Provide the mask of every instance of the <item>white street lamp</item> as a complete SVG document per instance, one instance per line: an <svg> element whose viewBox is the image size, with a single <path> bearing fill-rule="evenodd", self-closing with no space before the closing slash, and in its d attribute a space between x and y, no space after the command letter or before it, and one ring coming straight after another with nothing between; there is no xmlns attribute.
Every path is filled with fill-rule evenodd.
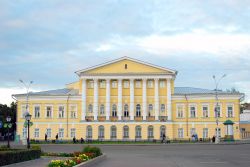
<svg viewBox="0 0 250 167"><path fill-rule="evenodd" d="M28 112L25 116L25 118L27 122L28 126L27 124L28 128L28 132L27 145L28 150L30 147L30 137L29 130L31 117L32 115L31 116Z"/></svg>

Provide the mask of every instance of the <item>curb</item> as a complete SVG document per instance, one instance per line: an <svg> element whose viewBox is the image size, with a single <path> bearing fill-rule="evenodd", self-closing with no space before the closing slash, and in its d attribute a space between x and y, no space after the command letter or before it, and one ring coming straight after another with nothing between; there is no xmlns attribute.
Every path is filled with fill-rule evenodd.
<svg viewBox="0 0 250 167"><path fill-rule="evenodd" d="M89 167L93 166L98 163L106 159L107 155L106 157L106 154L104 154L88 161L82 163L75 166L73 167Z"/></svg>

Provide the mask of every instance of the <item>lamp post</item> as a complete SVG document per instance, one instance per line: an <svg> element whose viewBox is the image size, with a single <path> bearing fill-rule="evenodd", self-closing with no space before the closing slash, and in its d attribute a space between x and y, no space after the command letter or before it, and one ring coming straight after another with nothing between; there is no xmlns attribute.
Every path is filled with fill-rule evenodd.
<svg viewBox="0 0 250 167"><path fill-rule="evenodd" d="M8 138L8 142L7 147L10 148L9 134L9 126L11 119L11 117L9 116L6 117L7 124Z"/></svg>
<svg viewBox="0 0 250 167"><path fill-rule="evenodd" d="M218 113L219 112L218 109L219 104L218 103L218 86L221 80L225 77L226 77L226 74L223 75L217 80L215 75L213 75L213 77L215 84L215 88L216 104L215 110L216 118L216 135L215 142L217 145L220 141L218 126L219 122Z"/></svg>
<svg viewBox="0 0 250 167"><path fill-rule="evenodd" d="M33 115L30 115L29 113L25 115L25 118L27 122L28 130L28 132L27 145L28 150L30 147L30 136L29 131L31 116Z"/></svg>
<svg viewBox="0 0 250 167"><path fill-rule="evenodd" d="M23 84L25 88L27 93L26 94L26 112L28 112L28 103L29 91L30 87L33 82L34 81L30 81L28 85L26 84L25 83L22 79L18 80Z"/></svg>

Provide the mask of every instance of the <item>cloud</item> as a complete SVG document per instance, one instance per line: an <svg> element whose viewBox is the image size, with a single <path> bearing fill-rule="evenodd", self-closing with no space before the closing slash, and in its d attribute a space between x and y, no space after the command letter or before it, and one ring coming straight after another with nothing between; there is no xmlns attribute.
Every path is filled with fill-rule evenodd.
<svg viewBox="0 0 250 167"><path fill-rule="evenodd" d="M97 49L96 47L96 51L99 52L111 50L113 47L112 45L108 44L101 44Z"/></svg>

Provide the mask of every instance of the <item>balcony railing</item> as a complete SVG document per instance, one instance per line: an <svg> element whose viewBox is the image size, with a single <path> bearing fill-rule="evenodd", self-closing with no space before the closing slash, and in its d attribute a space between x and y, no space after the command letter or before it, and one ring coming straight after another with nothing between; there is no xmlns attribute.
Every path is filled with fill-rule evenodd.
<svg viewBox="0 0 250 167"><path fill-rule="evenodd" d="M130 119L130 117L127 117L123 116L122 119L124 121L129 121Z"/></svg>
<svg viewBox="0 0 250 167"><path fill-rule="evenodd" d="M143 120L142 116L137 117L136 115L134 118L135 121L142 121Z"/></svg>
<svg viewBox="0 0 250 167"><path fill-rule="evenodd" d="M155 116L147 116L147 121L155 121Z"/></svg>
<svg viewBox="0 0 250 167"><path fill-rule="evenodd" d="M162 122L166 122L168 120L168 116L159 116L159 120Z"/></svg>
<svg viewBox="0 0 250 167"><path fill-rule="evenodd" d="M111 116L110 119L110 121L114 122L118 121L118 117L116 116L117 117Z"/></svg>
<svg viewBox="0 0 250 167"><path fill-rule="evenodd" d="M107 119L106 118L105 116L98 116L98 121L103 122Z"/></svg>
<svg viewBox="0 0 250 167"><path fill-rule="evenodd" d="M85 118L87 122L90 122L94 120L94 117L92 116L86 116Z"/></svg>

